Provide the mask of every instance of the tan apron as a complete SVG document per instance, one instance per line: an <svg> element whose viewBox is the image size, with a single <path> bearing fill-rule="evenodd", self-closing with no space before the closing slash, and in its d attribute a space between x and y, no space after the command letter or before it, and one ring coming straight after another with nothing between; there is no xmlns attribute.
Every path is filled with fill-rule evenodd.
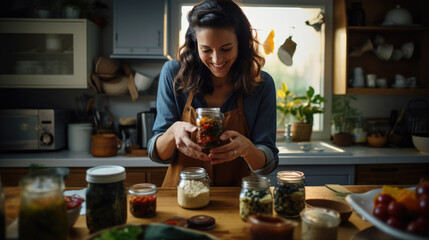
<svg viewBox="0 0 429 240"><path fill-rule="evenodd" d="M210 162L197 160L187 156L178 150L175 160L170 164L163 182L162 187L176 187L180 178L180 174L181 170L187 167L203 167L207 172L212 182L212 186L240 186L242 178L249 175L251 172L247 163L243 158L239 157L232 161L211 166ZM249 134L243 111L242 102L242 97L239 95L237 109L225 113L225 118L222 125L223 132L226 130L233 130L238 132L244 136L249 138ZM195 110L191 105L195 94L189 94L185 107L183 111L181 121L188 122L196 126L196 117L197 115ZM195 143L196 133L193 133L191 137Z"/></svg>

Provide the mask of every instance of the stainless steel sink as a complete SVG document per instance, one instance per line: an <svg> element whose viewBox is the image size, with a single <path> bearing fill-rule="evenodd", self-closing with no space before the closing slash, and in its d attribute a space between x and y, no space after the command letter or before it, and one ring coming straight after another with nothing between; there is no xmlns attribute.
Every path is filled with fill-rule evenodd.
<svg viewBox="0 0 429 240"><path fill-rule="evenodd" d="M295 142L287 143L281 142L283 143L277 143L277 148L278 146L280 156L330 156L347 155L351 155L350 153L344 150L329 143L321 141L313 141L307 143L311 145L308 151L304 150L303 143Z"/></svg>

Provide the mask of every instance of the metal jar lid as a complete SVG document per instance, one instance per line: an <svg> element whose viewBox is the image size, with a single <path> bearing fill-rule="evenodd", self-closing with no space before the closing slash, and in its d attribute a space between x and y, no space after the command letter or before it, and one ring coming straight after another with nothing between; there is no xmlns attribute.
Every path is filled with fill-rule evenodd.
<svg viewBox="0 0 429 240"><path fill-rule="evenodd" d="M91 168L87 170L86 179L87 183L111 183L125 180L126 177L125 168L121 166L111 165L102 165L104 166L99 166Z"/></svg>
<svg viewBox="0 0 429 240"><path fill-rule="evenodd" d="M188 167L190 168L186 168L181 171L180 176L183 179L189 180L194 179L199 179L207 177L207 174L204 168L196 167Z"/></svg>
<svg viewBox="0 0 429 240"><path fill-rule="evenodd" d="M139 184L135 184L131 186L129 190L129 194L139 196L143 196L152 195L156 193L157 193L157 189L156 185L149 183L141 183Z"/></svg>

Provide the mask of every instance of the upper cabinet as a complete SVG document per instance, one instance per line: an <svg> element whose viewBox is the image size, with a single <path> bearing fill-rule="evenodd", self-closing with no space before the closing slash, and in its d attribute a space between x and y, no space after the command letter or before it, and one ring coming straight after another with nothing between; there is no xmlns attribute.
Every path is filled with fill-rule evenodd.
<svg viewBox="0 0 429 240"><path fill-rule="evenodd" d="M403 0L398 1L384 0L334 0L334 69L333 94L400 95L429 95L429 14L429 0ZM367 82L368 74L373 74L368 78L376 80L374 87L373 82ZM413 20L408 24L409 16ZM385 84L379 79L385 79ZM386 18L388 12L390 16Z"/></svg>
<svg viewBox="0 0 429 240"><path fill-rule="evenodd" d="M0 43L2 47L0 58L0 88L87 88L87 84L88 74L92 71L93 59L98 53L98 27L91 22L84 19L23 19L5 18L0 20Z"/></svg>
<svg viewBox="0 0 429 240"><path fill-rule="evenodd" d="M112 58L151 59L167 59L167 48L168 44L167 37L167 0L114 0L113 54L111 56Z"/></svg>

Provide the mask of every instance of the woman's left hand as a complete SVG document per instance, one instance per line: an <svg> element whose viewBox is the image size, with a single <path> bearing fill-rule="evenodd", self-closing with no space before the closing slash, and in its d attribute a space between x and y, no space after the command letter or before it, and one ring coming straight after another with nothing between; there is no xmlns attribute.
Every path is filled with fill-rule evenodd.
<svg viewBox="0 0 429 240"><path fill-rule="evenodd" d="M213 165L231 161L237 158L243 154L246 154L248 150L253 144L248 138L235 131L225 131L220 137L221 140L224 141L230 140L230 142L226 144L216 148L212 148L210 151L209 157L211 160L211 164Z"/></svg>

